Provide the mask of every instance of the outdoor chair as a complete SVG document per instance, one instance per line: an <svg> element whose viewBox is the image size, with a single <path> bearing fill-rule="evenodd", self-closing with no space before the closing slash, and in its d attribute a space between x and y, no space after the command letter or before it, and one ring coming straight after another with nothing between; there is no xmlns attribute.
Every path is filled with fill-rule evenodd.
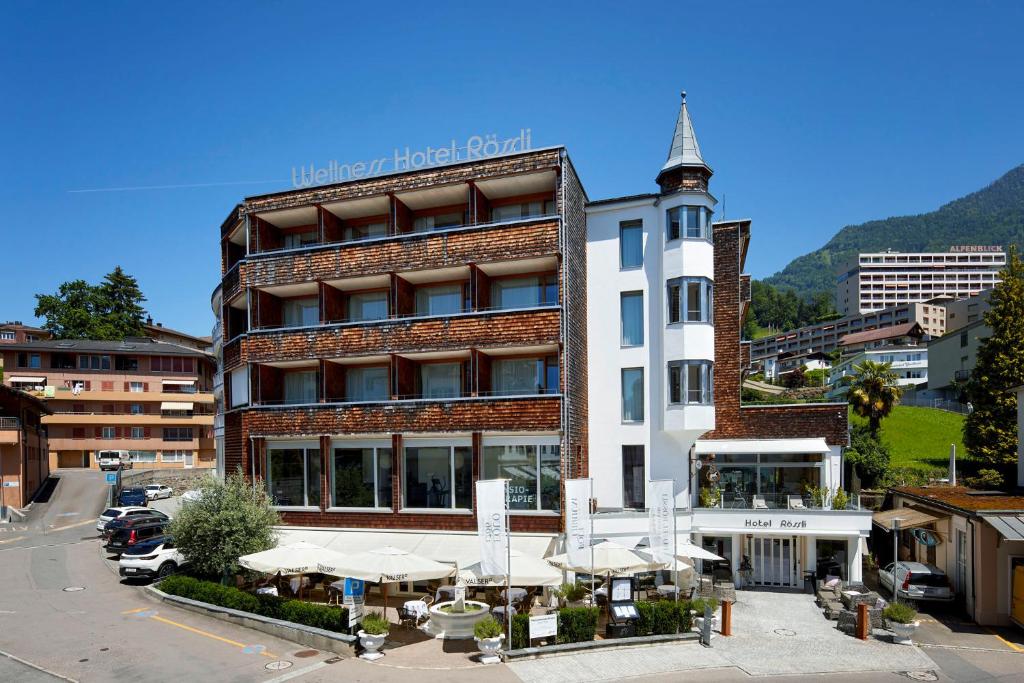
<svg viewBox="0 0 1024 683"><path fill-rule="evenodd" d="M752 499L752 509L768 509L768 506L765 500L762 496L755 495Z"/></svg>
<svg viewBox="0 0 1024 683"><path fill-rule="evenodd" d="M799 496L788 496L788 505L789 509L798 510L805 510L806 508L802 498Z"/></svg>
<svg viewBox="0 0 1024 683"><path fill-rule="evenodd" d="M662 597L661 593L658 591L656 587L650 587L645 590L645 599L652 602L660 600Z"/></svg>
<svg viewBox="0 0 1024 683"><path fill-rule="evenodd" d="M398 605L398 621L400 626L405 626L411 628L417 628L420 616L415 611L408 609L403 605Z"/></svg>

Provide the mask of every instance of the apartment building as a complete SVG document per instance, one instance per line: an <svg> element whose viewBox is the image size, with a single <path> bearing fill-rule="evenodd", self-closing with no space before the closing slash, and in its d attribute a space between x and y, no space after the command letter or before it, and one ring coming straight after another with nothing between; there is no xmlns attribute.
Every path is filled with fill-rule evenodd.
<svg viewBox="0 0 1024 683"><path fill-rule="evenodd" d="M154 323L150 316L143 325L145 336L156 340L189 348L209 354L212 353L213 347L212 337L206 336L197 336L167 327L158 322Z"/></svg>
<svg viewBox="0 0 1024 683"><path fill-rule="evenodd" d="M973 296L949 302L946 307L947 311L946 315L947 321L945 333L951 333L973 323L983 322L984 314L992 307L990 302L992 290L990 289Z"/></svg>
<svg viewBox="0 0 1024 683"><path fill-rule="evenodd" d="M842 450L847 444L846 404L742 405L740 388L743 372L749 364L748 347L740 343L740 329L750 301L750 277L742 273L750 242L751 220L713 221L717 201L708 188L712 172L701 153L684 94L667 160L657 177L659 192L591 202L587 209L588 304L589 466L599 513L595 520L595 535L633 545L649 534L646 492L651 480L672 480L677 531L729 560L736 579L767 587L802 586L803 572L815 570L819 557L838 561L846 578L860 579L861 540L870 529L870 513L859 509L814 510L806 492L812 487L842 487ZM740 579L745 559L752 568L748 577Z"/></svg>
<svg viewBox="0 0 1024 683"><path fill-rule="evenodd" d="M928 301L939 297L964 298L993 287L999 282L999 271L1006 265L1006 254L1001 247L971 246L954 246L947 252L925 252L905 253L889 251L876 253L860 253L838 269L836 284L836 309L843 315L869 312L916 302Z"/></svg>
<svg viewBox="0 0 1024 683"><path fill-rule="evenodd" d="M98 467L96 453L102 450L128 450L136 467L157 468L214 467L214 446L212 437L214 364L211 357L199 351L141 336L120 342L87 340L52 340L10 345L2 348L5 371L3 383L43 399L52 413L41 420L48 432L49 467Z"/></svg>
<svg viewBox="0 0 1024 683"><path fill-rule="evenodd" d="M223 332L222 318L223 312L223 302L221 294L221 288L218 284L211 298L211 305L215 318L215 322L211 336L213 357L215 361L215 368L213 384L214 410L214 422L215 468L217 476L222 477L227 474L224 462L224 421L225 405L224 401Z"/></svg>
<svg viewBox="0 0 1024 683"><path fill-rule="evenodd" d="M224 458L227 471L242 467L253 479L263 479L287 526L344 529L347 549L391 543L450 558L477 551L473 482L482 478L511 478L513 544L543 553L561 528L561 480L587 473L585 194L564 147L552 147L244 199L222 225L222 313L224 380Z"/></svg>
<svg viewBox="0 0 1024 683"><path fill-rule="evenodd" d="M773 367L776 376L795 369L805 362L811 354L827 354L839 348L841 340L848 335L917 322L927 337L938 337L945 333L947 299L937 299L928 302L907 304L877 311L846 316L842 318L774 334L747 342L752 369L761 371Z"/></svg>
<svg viewBox="0 0 1024 683"><path fill-rule="evenodd" d="M49 475L47 459L47 433L41 422L50 412L44 402L23 391L0 384L0 522L7 521L12 515L10 508L18 509L27 505Z"/></svg>
<svg viewBox="0 0 1024 683"><path fill-rule="evenodd" d="M21 321L9 321L0 324L0 344L14 344L51 338L49 332L43 329L23 324Z"/></svg>

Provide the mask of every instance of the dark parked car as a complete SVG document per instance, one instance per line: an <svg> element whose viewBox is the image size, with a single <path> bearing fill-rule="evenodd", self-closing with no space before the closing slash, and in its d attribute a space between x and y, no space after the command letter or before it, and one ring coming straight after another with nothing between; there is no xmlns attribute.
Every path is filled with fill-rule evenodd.
<svg viewBox="0 0 1024 683"><path fill-rule="evenodd" d="M148 498L143 487L128 487L122 489L118 497L118 502L120 506L147 506L148 502Z"/></svg>
<svg viewBox="0 0 1024 683"><path fill-rule="evenodd" d="M149 525L155 523L167 525L171 519L165 514L156 510L148 510L145 514L139 515L126 516L106 522L103 532L104 537L109 537L116 531L122 529L136 527L143 525Z"/></svg>
<svg viewBox="0 0 1024 683"><path fill-rule="evenodd" d="M112 554L119 555L126 550L135 546L140 543L144 543L165 535L166 522L151 521L147 523L135 523L129 526L115 530L110 536L105 546L106 550Z"/></svg>

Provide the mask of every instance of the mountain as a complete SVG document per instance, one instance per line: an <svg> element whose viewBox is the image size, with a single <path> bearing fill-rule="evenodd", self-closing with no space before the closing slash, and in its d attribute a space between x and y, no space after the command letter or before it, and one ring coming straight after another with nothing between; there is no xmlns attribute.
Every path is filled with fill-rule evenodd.
<svg viewBox="0 0 1024 683"><path fill-rule="evenodd" d="M777 288L793 289L808 301L818 292L834 293L836 267L857 253L890 249L898 251L947 251L952 245L1001 245L1005 247L1024 244L1024 164L1013 169L985 188L949 203L933 212L909 216L892 217L844 227L822 248L793 260L781 271L763 281Z"/></svg>

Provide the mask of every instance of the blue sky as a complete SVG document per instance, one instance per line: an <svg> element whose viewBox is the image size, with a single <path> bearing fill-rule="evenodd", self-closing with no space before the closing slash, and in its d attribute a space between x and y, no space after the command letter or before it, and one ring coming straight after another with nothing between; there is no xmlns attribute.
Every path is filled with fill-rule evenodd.
<svg viewBox="0 0 1024 683"><path fill-rule="evenodd" d="M371 159L408 145L416 149L479 133L510 135L531 127L534 145L566 144L591 198L650 191L668 149L680 89L685 89L704 156L716 171L711 186L727 216L754 219L748 271L763 277L824 242L846 223L929 210L988 183L1024 160L1020 40L1024 9L1021 3L698 3L677 1L663 4L515 2L493 10L479 4L413 3L4 3L0 8L0 93L0 212L4 250L0 319L32 320L33 297L75 277L96 281L118 264L139 278L155 319L195 334L208 334L212 321L208 298L219 277L218 226L242 196L288 188L293 166ZM206 187L86 192L76 190L216 183Z"/></svg>

